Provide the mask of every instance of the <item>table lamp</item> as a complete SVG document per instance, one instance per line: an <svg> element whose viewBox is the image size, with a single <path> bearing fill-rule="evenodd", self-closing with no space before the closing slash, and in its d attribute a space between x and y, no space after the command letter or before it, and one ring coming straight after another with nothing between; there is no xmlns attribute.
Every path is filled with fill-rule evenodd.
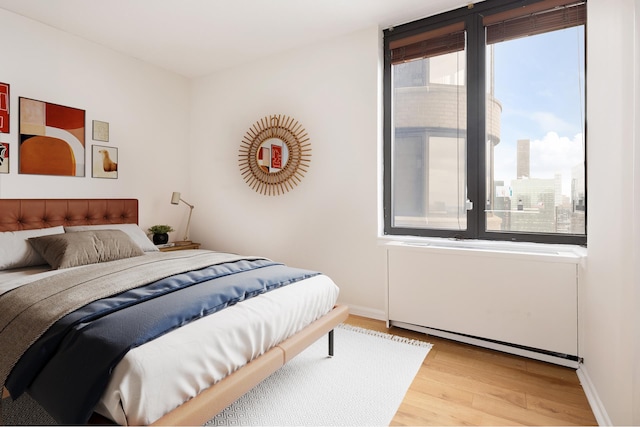
<svg viewBox="0 0 640 427"><path fill-rule="evenodd" d="M178 205L180 201L186 204L190 208L188 220L184 237L183 241L174 242L176 246L181 246L188 245L192 243L189 239L189 234L191 217L194 206L190 204L181 198L181 192L173 192L171 200L171 204Z"/></svg>

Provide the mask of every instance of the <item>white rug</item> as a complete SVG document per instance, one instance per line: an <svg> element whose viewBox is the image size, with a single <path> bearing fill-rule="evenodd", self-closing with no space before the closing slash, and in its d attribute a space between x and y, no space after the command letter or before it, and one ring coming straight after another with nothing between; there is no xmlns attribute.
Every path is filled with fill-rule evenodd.
<svg viewBox="0 0 640 427"><path fill-rule="evenodd" d="M210 421L207 425L314 426L377 426L388 426L426 355L431 348L431 344L344 325L335 328L335 357L327 357L327 337L322 338ZM3 425L54 425L55 421L25 394L15 402L3 398L0 414Z"/></svg>
<svg viewBox="0 0 640 427"><path fill-rule="evenodd" d="M322 338L206 424L224 426L231 425L292 426L378 426L388 426L425 357L431 348L431 344L344 325L335 329L335 354L333 358L327 357L327 338Z"/></svg>

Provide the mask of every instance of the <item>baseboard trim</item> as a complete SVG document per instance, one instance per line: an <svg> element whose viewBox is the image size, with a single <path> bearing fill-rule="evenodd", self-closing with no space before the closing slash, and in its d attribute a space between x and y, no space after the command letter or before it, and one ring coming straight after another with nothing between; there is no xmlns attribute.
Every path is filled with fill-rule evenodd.
<svg viewBox="0 0 640 427"><path fill-rule="evenodd" d="M346 303L349 308L349 313L355 315L370 318L372 319L386 321L387 319L386 312L382 310L377 310L362 306L353 305Z"/></svg>
<svg viewBox="0 0 640 427"><path fill-rule="evenodd" d="M591 408L597 421L599 426L609 426L613 425L604 406L590 377L584 364L580 364L576 372Z"/></svg>

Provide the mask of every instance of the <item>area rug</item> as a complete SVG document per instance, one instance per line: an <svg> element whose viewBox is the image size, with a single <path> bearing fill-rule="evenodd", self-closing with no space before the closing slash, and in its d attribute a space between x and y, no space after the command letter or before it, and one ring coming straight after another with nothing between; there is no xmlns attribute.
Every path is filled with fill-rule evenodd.
<svg viewBox="0 0 640 427"><path fill-rule="evenodd" d="M388 426L425 357L431 348L431 344L341 324L335 331L335 355L331 358L327 356L327 338L319 340L207 423L212 426L244 425L273 426ZM3 399L1 412L3 425L54 425L55 421L25 394L14 403L9 399Z"/></svg>
<svg viewBox="0 0 640 427"><path fill-rule="evenodd" d="M404 396L431 347L431 344L341 324L335 331L335 354L333 358L327 357L327 339L321 339L292 360L207 423L213 426L244 425L279 426L388 426L401 403Z"/></svg>

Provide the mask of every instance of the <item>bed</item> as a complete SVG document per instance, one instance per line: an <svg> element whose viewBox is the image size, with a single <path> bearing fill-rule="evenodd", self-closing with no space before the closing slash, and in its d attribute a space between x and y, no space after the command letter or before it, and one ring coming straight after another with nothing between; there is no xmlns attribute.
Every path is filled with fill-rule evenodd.
<svg viewBox="0 0 640 427"><path fill-rule="evenodd" d="M52 410L62 423L86 423L86 405L91 404L91 419L106 419L118 424L192 425L203 424L322 336L329 335L329 354L333 353L332 330L349 316L347 307L336 303L339 288L328 277L320 273L288 267L260 257L249 257L202 250L189 250L160 253L138 227L138 201L134 199L0 199L0 349L0 376L3 380L2 398L25 391ZM100 311L115 304L113 297L127 310L113 310L98 333L98 326L85 320L97 318L94 311L76 318L73 335L49 335L57 330L60 322L94 306ZM106 364L94 374L93 367L79 377L97 378L95 383L83 384L79 378L68 378L71 366L97 364L102 357ZM137 344L123 344L103 351L96 339L111 330L117 331L117 340L134 339ZM86 389L97 395L96 399L75 410L74 392L81 401ZM7 253L6 246L29 251L11 265L17 249ZM42 363L38 357L55 347L55 357ZM132 294L143 295L144 302L127 303ZM143 311L143 320L122 314L135 311ZM37 370L32 366L44 366L34 379L25 379ZM106 362L108 352L114 352L113 361ZM156 331L155 318L164 329ZM191 312L178 311L184 304ZM163 297L146 297L155 292ZM21 328L16 318L26 323ZM99 255L91 255L95 246Z"/></svg>

